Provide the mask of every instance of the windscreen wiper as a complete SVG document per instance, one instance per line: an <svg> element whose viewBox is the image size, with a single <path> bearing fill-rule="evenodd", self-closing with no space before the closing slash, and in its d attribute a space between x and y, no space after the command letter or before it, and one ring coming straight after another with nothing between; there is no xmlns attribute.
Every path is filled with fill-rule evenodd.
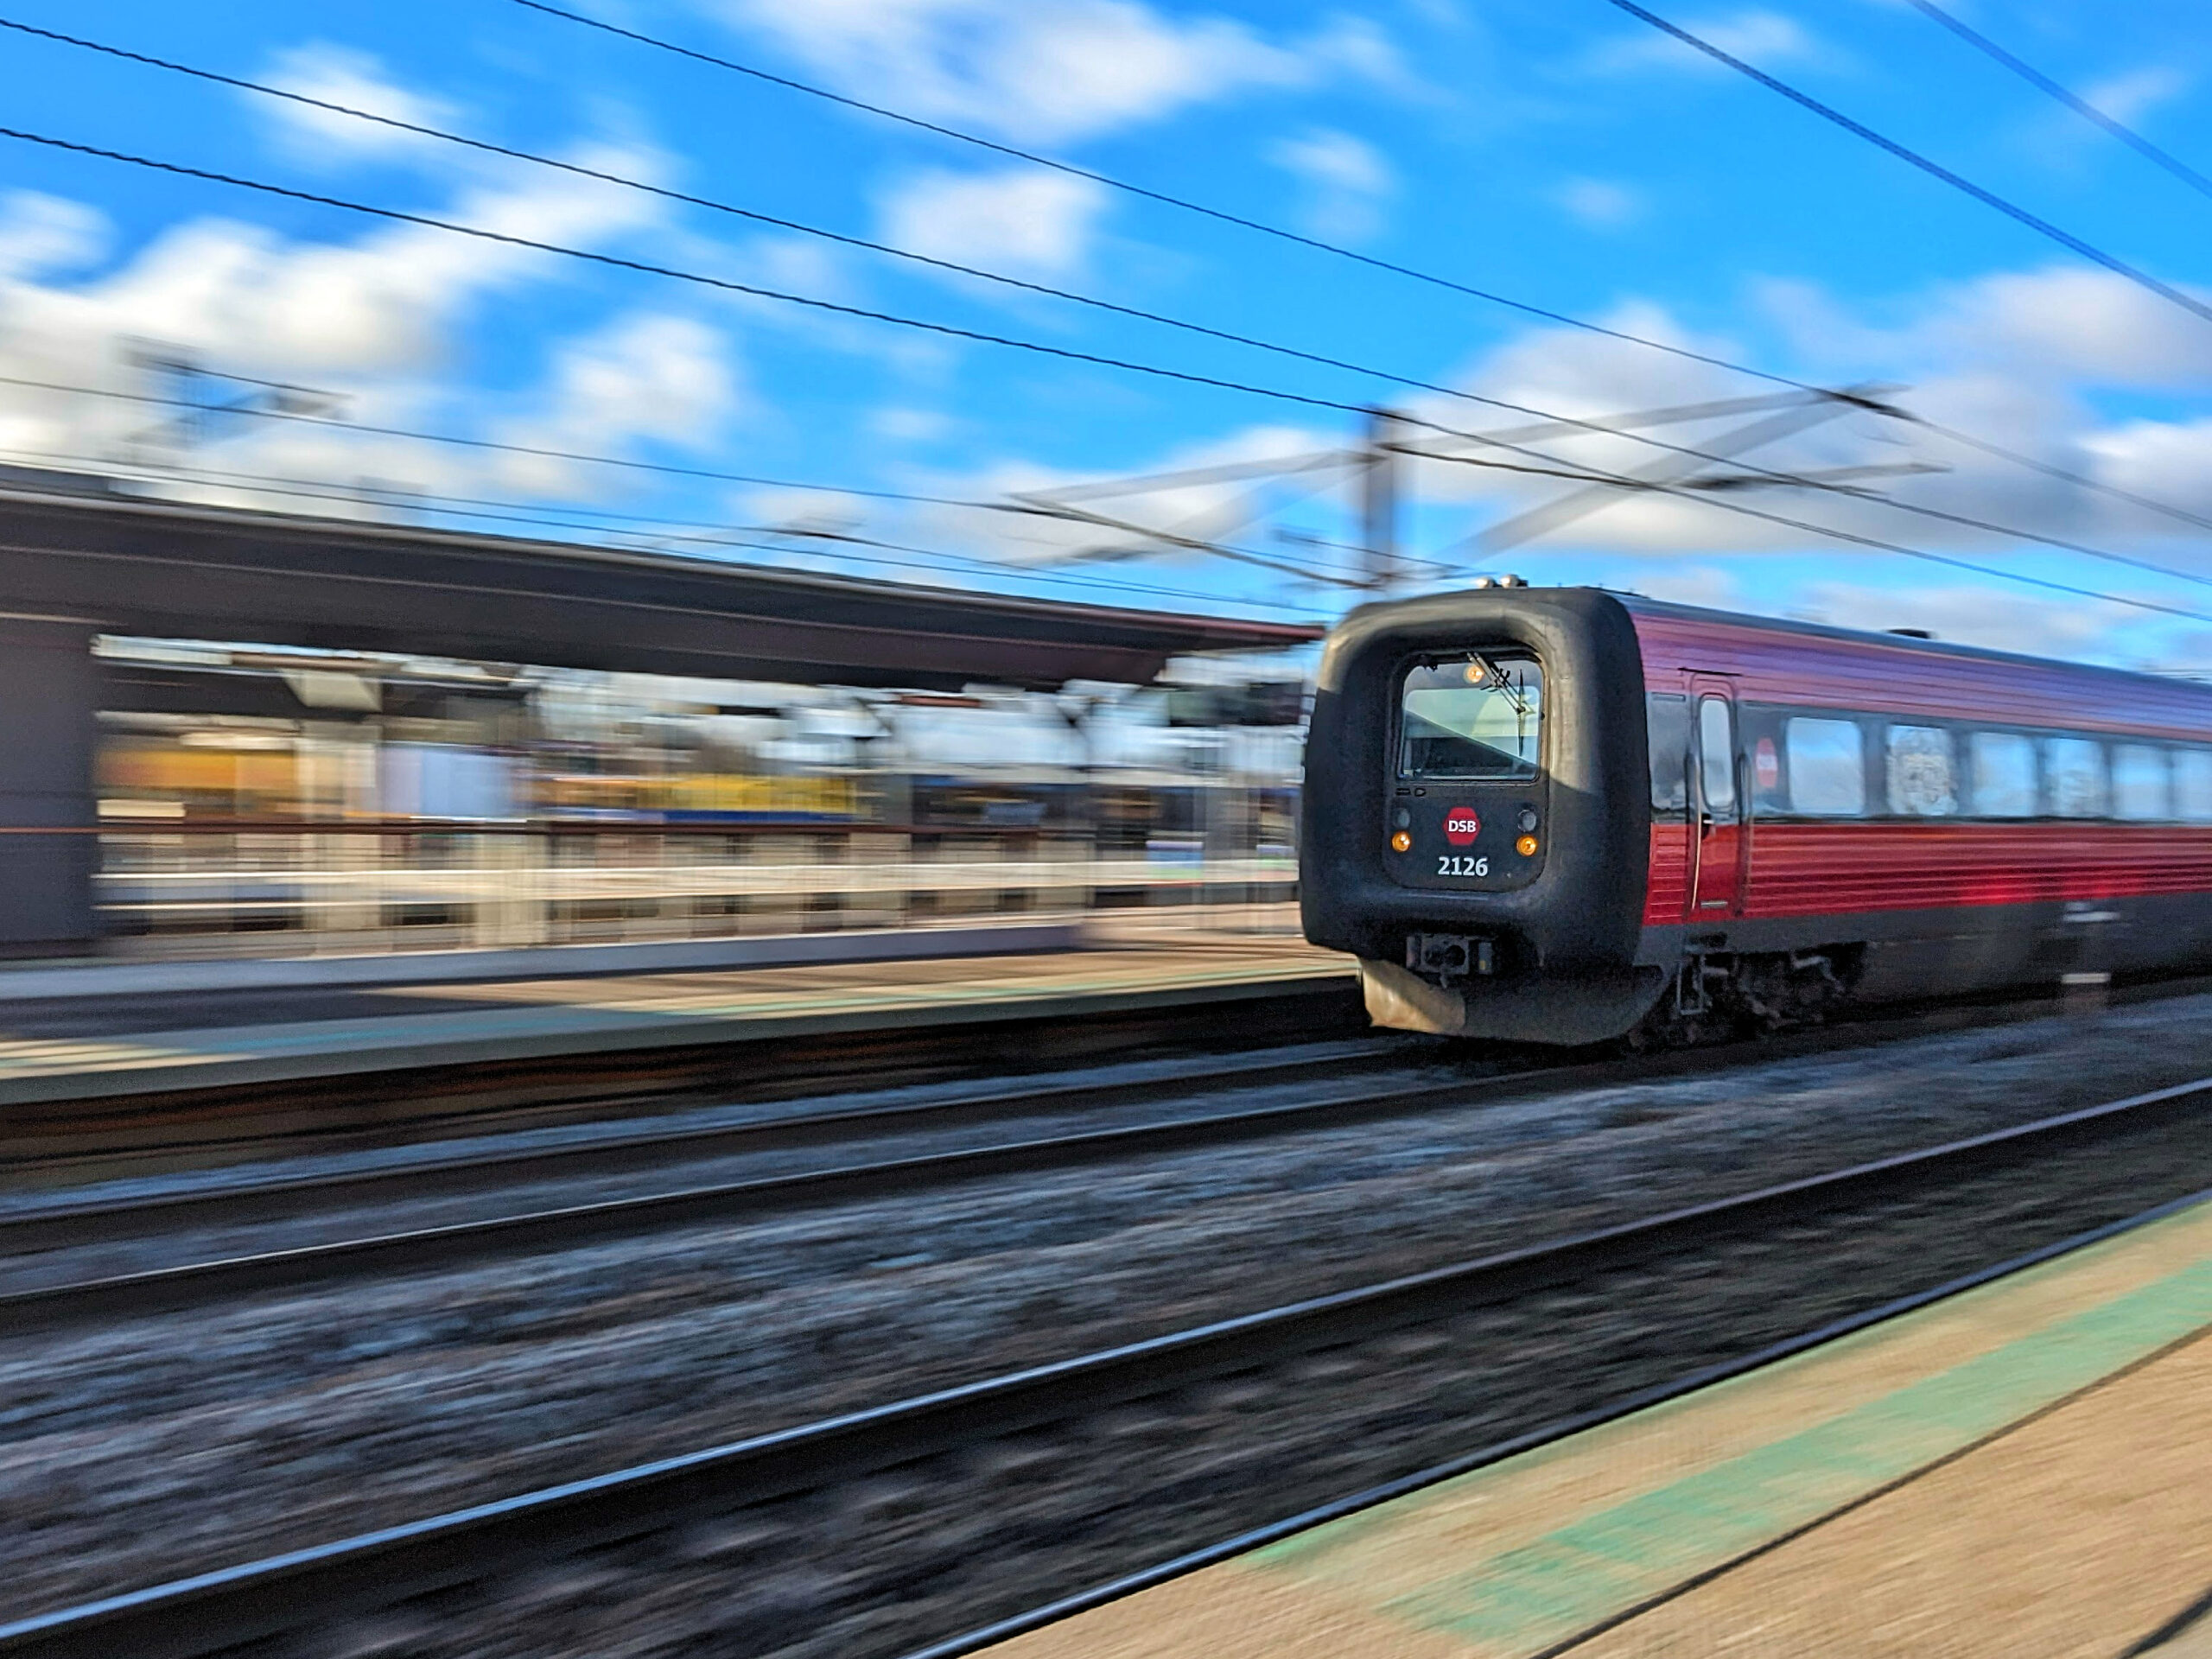
<svg viewBox="0 0 2212 1659"><path fill-rule="evenodd" d="M1522 690L1515 685L1497 664L1479 652L1471 652L1471 659L1484 670L1496 687L1505 696L1519 716L1525 720L1533 716L1533 713Z"/></svg>

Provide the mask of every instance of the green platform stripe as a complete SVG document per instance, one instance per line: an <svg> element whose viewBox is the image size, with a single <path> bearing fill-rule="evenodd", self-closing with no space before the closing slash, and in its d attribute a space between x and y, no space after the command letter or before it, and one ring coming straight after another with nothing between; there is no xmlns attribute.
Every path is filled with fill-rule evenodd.
<svg viewBox="0 0 2212 1659"><path fill-rule="evenodd" d="M1378 1610L1393 1619L1514 1653L1541 1649L1957 1450L2212 1323L2212 1261L2206 1261L1822 1422L1591 1515L1439 1583L1384 1600Z"/></svg>

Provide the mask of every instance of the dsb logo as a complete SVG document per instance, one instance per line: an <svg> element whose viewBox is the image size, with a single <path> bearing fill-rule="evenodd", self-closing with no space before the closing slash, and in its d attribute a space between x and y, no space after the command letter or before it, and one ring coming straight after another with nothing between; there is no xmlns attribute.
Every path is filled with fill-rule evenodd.
<svg viewBox="0 0 2212 1659"><path fill-rule="evenodd" d="M1473 808L1462 805L1453 808L1444 819L1443 830L1447 842L1455 846L1464 846L1473 843L1481 830L1481 821Z"/></svg>

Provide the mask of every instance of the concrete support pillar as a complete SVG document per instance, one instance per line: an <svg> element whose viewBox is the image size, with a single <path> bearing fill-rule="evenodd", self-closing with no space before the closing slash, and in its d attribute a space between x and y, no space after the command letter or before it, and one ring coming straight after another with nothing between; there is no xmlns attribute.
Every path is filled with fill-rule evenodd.
<svg viewBox="0 0 2212 1659"><path fill-rule="evenodd" d="M94 766L100 672L90 649L96 630L89 622L0 613L0 958L80 954L92 950L97 931L93 880L98 861Z"/></svg>

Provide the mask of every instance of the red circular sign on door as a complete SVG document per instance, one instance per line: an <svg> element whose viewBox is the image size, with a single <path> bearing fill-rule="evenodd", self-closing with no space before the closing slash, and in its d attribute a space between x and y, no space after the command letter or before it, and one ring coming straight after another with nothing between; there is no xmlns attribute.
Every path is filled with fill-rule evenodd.
<svg viewBox="0 0 2212 1659"><path fill-rule="evenodd" d="M1771 791L1778 786L1780 772L1778 756L1774 741L1770 738L1763 737L1758 740L1754 752L1753 768L1757 785L1763 791Z"/></svg>
<svg viewBox="0 0 2212 1659"><path fill-rule="evenodd" d="M1457 846L1467 845L1476 841L1481 828L1480 819L1473 809L1464 805L1452 808L1444 820L1443 830L1447 842Z"/></svg>

